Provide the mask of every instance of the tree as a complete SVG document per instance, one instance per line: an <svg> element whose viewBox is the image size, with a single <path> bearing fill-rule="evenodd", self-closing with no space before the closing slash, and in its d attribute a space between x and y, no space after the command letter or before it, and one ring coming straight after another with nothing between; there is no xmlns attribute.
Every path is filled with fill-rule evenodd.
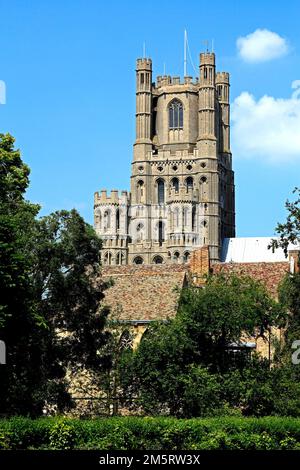
<svg viewBox="0 0 300 470"><path fill-rule="evenodd" d="M292 274L288 274L283 281L280 287L279 292L280 300L289 309L289 315L287 327L285 334L286 344L284 354L291 355L291 345L294 340L300 340L300 334L300 272ZM287 210L287 217L285 223L277 223L276 231L280 238L272 240L270 247L273 251L279 247L283 248L287 257L289 245L291 244L300 245L300 189L296 187L292 193L297 194L296 200L291 202L287 200L285 206Z"/></svg>
<svg viewBox="0 0 300 470"><path fill-rule="evenodd" d="M39 207L24 200L24 193L29 183L29 169L21 160L20 152L14 149L14 141L13 136L0 134L0 290L1 294L0 311L0 337L7 345L7 365L2 367L1 374L0 397L0 412L18 412L28 407L31 400L31 385L35 383L33 377L36 372L29 364L32 354L32 346L37 326L42 323L34 307L34 300L32 294L30 278L30 253L29 249L32 231L35 224L35 217L38 213ZM18 404L27 402L24 408Z"/></svg>
<svg viewBox="0 0 300 470"><path fill-rule="evenodd" d="M105 287L99 276L99 252L101 243L94 231L75 210L58 212L37 220L39 207L24 200L24 193L29 183L29 169L21 160L20 152L14 149L14 139L10 136L0 134L0 289L1 293L0 310L0 339L7 343L7 364L2 370L0 389L0 413L13 414L41 414L45 403L56 404L60 410L71 404L67 390L66 371L81 366L98 371L110 365L109 352L104 355L99 352L110 338L104 327L108 311L101 308Z"/></svg>
<svg viewBox="0 0 300 470"><path fill-rule="evenodd" d="M168 322L151 325L137 350L124 355L120 363L120 376L125 395L132 394L138 396L145 411L152 413L169 413L176 416L196 416L217 413L228 403L235 407L233 393L223 394L221 377L235 370L242 370L249 367L249 359L243 355L233 362L227 348L230 343L239 342L243 334L254 335L263 335L273 326L281 325L285 318L285 312L279 304L271 299L262 285L247 277L217 275L209 278L204 289L189 287L182 290L177 316ZM235 406L242 404L240 394Z"/></svg>
<svg viewBox="0 0 300 470"><path fill-rule="evenodd" d="M279 303L272 299L262 284L249 277L241 276L220 274L208 277L204 290L193 287L183 289L180 302L178 314L182 322L186 324L188 329L188 335L198 346L198 352L202 361L215 370L226 369L228 360L227 346L231 343L239 342L242 336L258 336L265 337L273 326L283 326L286 318L286 312Z"/></svg>
<svg viewBox="0 0 300 470"><path fill-rule="evenodd" d="M273 251L279 247L283 248L287 257L289 243L294 244L300 243L300 189L296 187L292 193L297 194L296 200L291 202L288 200L286 201L285 206L288 212L287 218L285 223L278 223L276 228L276 232L279 236L279 240L277 239L273 239L270 245Z"/></svg>

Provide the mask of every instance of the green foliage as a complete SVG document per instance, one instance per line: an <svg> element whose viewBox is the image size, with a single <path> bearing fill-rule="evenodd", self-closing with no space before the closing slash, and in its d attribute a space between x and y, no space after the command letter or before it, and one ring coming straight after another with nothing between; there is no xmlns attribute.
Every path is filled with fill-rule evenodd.
<svg viewBox="0 0 300 470"><path fill-rule="evenodd" d="M211 416L240 411L247 415L266 415L274 412L274 385L270 376L269 362L254 358L250 361L248 356L241 354L233 362L226 345L239 341L243 333L264 335L272 326L284 324L286 316L285 309L278 303L271 299L262 285L248 277L226 276L221 275L209 278L205 289L187 288L183 290L179 305L179 311L175 319L150 326L136 351L124 354L119 363L119 375L125 398L136 396L146 413L171 415L179 417Z"/></svg>
<svg viewBox="0 0 300 470"><path fill-rule="evenodd" d="M99 354L110 338L109 334L103 332L108 311L99 307L104 296L105 284L99 280L99 252L101 244L92 227L86 223L76 211L60 211L37 220L39 207L24 200L24 193L29 183L29 169L22 161L19 151L14 149L14 139L9 135L0 134L0 290L1 294L0 309L0 339L5 341L7 349L7 366L1 369L0 398L0 414L10 415L19 414L40 415L45 404L62 410L71 405L65 378L67 367L84 367L99 371L110 365L111 358L108 352Z"/></svg>
<svg viewBox="0 0 300 470"><path fill-rule="evenodd" d="M282 247L287 255L288 251L288 247L290 243L300 242L300 188L296 187L293 192L296 196L296 200L292 202L288 200L286 201L285 206L287 211L287 215L286 222L277 224L276 231L279 236L279 240L273 239L270 247L274 250L279 247Z"/></svg>
<svg viewBox="0 0 300 470"><path fill-rule="evenodd" d="M224 351L224 345L233 342L238 342L243 334L254 336L257 331L262 338L272 326L283 326L287 314L280 304L271 298L263 284L247 276L227 275L220 274L208 277L205 289L193 288L183 289L179 307L179 318L188 324L188 334L198 344L203 344L203 358L208 344L213 348L215 363L215 353Z"/></svg>
<svg viewBox="0 0 300 470"><path fill-rule="evenodd" d="M154 418L133 418L110 418L91 420L75 420L59 418L44 418L33 420L22 418L16 418L9 420L0 420L0 445L2 449L90 449L113 450L207 450L278 450L282 449L293 450L300 450L300 420L293 418L245 418L227 417L196 419Z"/></svg>
<svg viewBox="0 0 300 470"><path fill-rule="evenodd" d="M14 149L14 145L15 139L9 134L0 134L0 199L1 203L10 203L15 204L23 200L23 195L29 184L29 175L30 171L27 165L24 164L21 159L20 151Z"/></svg>
<svg viewBox="0 0 300 470"><path fill-rule="evenodd" d="M74 445L75 435L75 431L74 427L64 420L60 420L53 425L50 430L49 437L50 447L54 449L68 450L72 449Z"/></svg>

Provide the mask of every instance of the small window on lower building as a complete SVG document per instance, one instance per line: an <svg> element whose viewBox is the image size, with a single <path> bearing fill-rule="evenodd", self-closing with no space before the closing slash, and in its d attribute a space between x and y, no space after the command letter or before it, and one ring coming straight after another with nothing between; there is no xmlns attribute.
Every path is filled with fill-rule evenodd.
<svg viewBox="0 0 300 470"><path fill-rule="evenodd" d="M162 264L163 262L163 258L160 256L158 255L153 258L153 263L156 264Z"/></svg>
<svg viewBox="0 0 300 470"><path fill-rule="evenodd" d="M119 342L119 346L121 350L125 350L132 349L133 347L133 337L128 330L125 330L122 334Z"/></svg>
<svg viewBox="0 0 300 470"><path fill-rule="evenodd" d="M139 256L138 256L134 258L133 263L136 264L143 264L143 258Z"/></svg>

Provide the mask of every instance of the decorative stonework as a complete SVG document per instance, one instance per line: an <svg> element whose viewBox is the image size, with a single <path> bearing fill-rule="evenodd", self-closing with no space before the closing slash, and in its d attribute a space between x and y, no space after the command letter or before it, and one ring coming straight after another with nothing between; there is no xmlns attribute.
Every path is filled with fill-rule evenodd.
<svg viewBox="0 0 300 470"><path fill-rule="evenodd" d="M185 264L193 252L206 244L209 248L209 255L212 262L219 261L223 237L235 237L234 178L230 148L229 73L215 71L215 54L207 52L200 55L199 77L195 80L186 76L182 82L179 77L159 76L156 83L152 82L152 59L138 59L136 67L136 139L134 145L130 193L113 190L109 196L105 190L95 193L94 205L96 230L103 240L102 261L103 265L152 264Z"/></svg>

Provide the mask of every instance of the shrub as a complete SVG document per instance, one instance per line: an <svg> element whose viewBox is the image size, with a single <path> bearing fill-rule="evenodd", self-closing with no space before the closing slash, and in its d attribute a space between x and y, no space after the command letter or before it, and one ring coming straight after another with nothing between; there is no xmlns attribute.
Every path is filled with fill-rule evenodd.
<svg viewBox="0 0 300 470"><path fill-rule="evenodd" d="M271 450L284 449L289 450L300 449L300 419L272 417L260 418L250 418L226 416L215 418L206 418L182 419L157 417L120 417L83 420L60 418L44 418L33 420L26 418L15 418L7 420L0 420L0 449L88 449L111 450L188 450Z"/></svg>

